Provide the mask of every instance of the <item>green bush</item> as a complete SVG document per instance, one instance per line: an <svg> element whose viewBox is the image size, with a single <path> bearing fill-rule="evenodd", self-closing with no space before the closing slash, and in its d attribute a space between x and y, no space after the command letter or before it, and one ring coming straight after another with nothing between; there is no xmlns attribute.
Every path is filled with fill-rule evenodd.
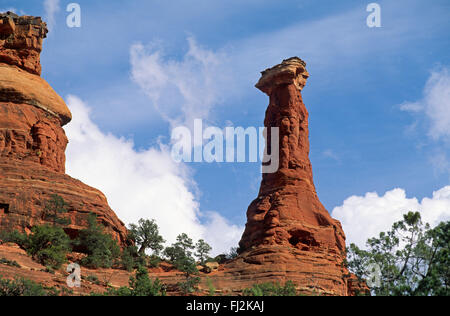
<svg viewBox="0 0 450 316"><path fill-rule="evenodd" d="M147 269L141 266L138 269L135 277L131 277L129 284L132 291L132 296L165 296L165 291L161 282L157 279L154 281L150 280Z"/></svg>
<svg viewBox="0 0 450 316"><path fill-rule="evenodd" d="M161 262L161 258L160 257L155 255L152 255L148 258L147 263L148 267L153 268L157 268Z"/></svg>
<svg viewBox="0 0 450 316"><path fill-rule="evenodd" d="M252 288L246 289L242 292L246 296L296 296L297 292L294 284L292 281L288 281L284 286L274 283L269 283L255 284Z"/></svg>
<svg viewBox="0 0 450 316"><path fill-rule="evenodd" d="M182 234L177 237L177 242L170 247L167 247L164 252L164 254L177 269L181 271L186 273L187 276L198 273L196 266L196 262L193 256L192 252L195 248L192 240L186 234Z"/></svg>
<svg viewBox="0 0 450 316"><path fill-rule="evenodd" d="M120 262L121 266L126 270L130 272L134 270L136 268L137 262L136 264L136 259L138 255L137 253L137 249L135 246L131 246L126 248L122 251Z"/></svg>
<svg viewBox="0 0 450 316"><path fill-rule="evenodd" d="M0 296L10 296L8 297L17 296L52 296L54 292L47 291L40 285L32 281L22 278L18 278L11 280L3 279L0 275Z"/></svg>
<svg viewBox="0 0 450 316"><path fill-rule="evenodd" d="M16 243L38 262L50 269L59 269L62 264L66 262L66 254L71 251L71 242L69 238L62 228L48 225L44 225L42 226L36 226L32 228L32 233L28 236L17 231L7 232L3 232L1 237L4 242L9 242Z"/></svg>
<svg viewBox="0 0 450 316"><path fill-rule="evenodd" d="M153 281L149 278L148 272L146 268L141 265L137 270L135 276L130 277L129 283L129 287L122 287L118 289L108 289L104 294L93 293L92 296L166 296L165 288L161 282L157 279Z"/></svg>
<svg viewBox="0 0 450 316"><path fill-rule="evenodd" d="M62 217L62 214L68 213L68 205L61 196L57 195L58 194L53 194L50 199L45 204L43 215L43 218L47 221L52 222L53 226L59 225L66 226L71 224L70 219Z"/></svg>
<svg viewBox="0 0 450 316"><path fill-rule="evenodd" d="M77 246L85 250L87 257L82 259L81 264L84 266L92 268L110 268L120 256L120 248L115 240L108 234L104 232L104 227L97 223L97 218L95 215L91 214L88 219L88 228L80 231L78 239L76 242Z"/></svg>
<svg viewBox="0 0 450 316"><path fill-rule="evenodd" d="M183 282L178 283L178 286L182 293L186 295L191 294L193 294L197 289L200 282L200 278L195 276L189 275L187 277L186 275L186 280Z"/></svg>
<svg viewBox="0 0 450 316"><path fill-rule="evenodd" d="M35 260L49 268L54 269L59 269L62 264L66 262L66 255L71 250L69 238L62 228L46 225L41 226L36 226L32 228L32 232L24 246L28 254L32 256Z"/></svg>
<svg viewBox="0 0 450 316"><path fill-rule="evenodd" d="M23 248L25 248L27 241L28 238L26 234L21 233L16 230L8 232L9 231L4 231L0 232L0 237L1 243L14 243L18 245Z"/></svg>
<svg viewBox="0 0 450 316"><path fill-rule="evenodd" d="M88 275L86 278L87 281L97 285L100 285L101 283L98 277L99 276L93 275Z"/></svg>
<svg viewBox="0 0 450 316"><path fill-rule="evenodd" d="M8 266L20 268L21 267L16 261L12 261L5 258L0 258L0 264L6 265Z"/></svg>
<svg viewBox="0 0 450 316"><path fill-rule="evenodd" d="M139 254L136 246L130 246L126 248L122 251L122 252L120 260L120 265L125 269L130 272L142 265L143 266L147 265L146 264L147 258L145 255L141 255Z"/></svg>
<svg viewBox="0 0 450 316"><path fill-rule="evenodd" d="M164 254L177 269L185 273L186 281L178 283L179 289L185 294L194 293L200 281L200 279L194 275L198 274L197 266L192 251L196 248L191 238L188 237L187 234L182 234L177 237L177 242L170 247L167 247L164 252Z"/></svg>

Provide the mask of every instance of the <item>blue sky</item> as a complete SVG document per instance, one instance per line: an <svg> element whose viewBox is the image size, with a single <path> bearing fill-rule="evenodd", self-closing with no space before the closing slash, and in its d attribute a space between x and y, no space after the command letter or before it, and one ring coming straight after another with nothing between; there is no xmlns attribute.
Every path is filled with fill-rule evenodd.
<svg viewBox="0 0 450 316"><path fill-rule="evenodd" d="M371 1L253 0L206 1L78 0L82 10L82 28L68 28L65 22L67 1L46 1L55 8L52 25L42 53L43 76L67 102L70 94L83 112L90 108L89 121L102 135L126 144L137 154L169 144L173 121L185 123L197 114L212 125L224 127L231 122L236 126L261 126L269 99L254 87L261 71L289 57L298 56L306 61L311 76L302 94L310 115L311 157L318 196L330 212L338 206L346 232L355 223L365 223L357 216L361 211L371 223L370 212L362 212L368 192L377 192L382 207L397 215L405 207L424 208L424 197L433 200L433 193L448 186L450 178L449 134L445 128L450 111L448 104L448 70L450 66L450 3L444 0L422 1L381 1L382 28L368 28L366 7ZM169 173L177 176L192 195L193 221L201 227L199 235L211 238L211 227L206 228L216 214L222 217L221 228L235 231L229 242L211 241L221 250L233 244L244 224L247 206L257 195L260 178L258 164L209 164L201 163L169 168ZM68 168L72 175L102 189L119 215L125 217L123 207L130 196L121 196L121 201L109 195L120 194L120 182L112 190L108 185L115 180L83 169L78 159L83 146L77 147L68 150ZM43 1L2 1L0 9L14 8L18 12L50 18ZM386 193L398 188L407 194L396 199L403 201L394 211L381 203ZM438 207L446 217L450 212L450 193ZM361 197L360 204L353 209L344 203L352 196ZM155 163L144 159L131 171L142 175L141 166ZM169 76L165 82L158 81L158 70ZM435 124L445 124L442 132L432 131ZM189 88L190 96L180 92L180 86ZM443 98L440 106L432 106L438 97ZM371 230L386 228L386 221ZM151 210L147 216L156 217L157 210ZM183 222L179 222L174 229L183 230ZM427 90L436 92L427 99ZM343 208L352 216L342 216ZM123 186L134 186L124 179ZM92 158L100 163L107 158Z"/></svg>

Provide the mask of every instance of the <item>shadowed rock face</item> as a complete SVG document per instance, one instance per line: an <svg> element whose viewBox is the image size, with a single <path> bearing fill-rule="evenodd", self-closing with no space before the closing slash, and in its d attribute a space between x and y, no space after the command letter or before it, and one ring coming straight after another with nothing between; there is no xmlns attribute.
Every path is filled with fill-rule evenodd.
<svg viewBox="0 0 450 316"><path fill-rule="evenodd" d="M301 91L304 87L309 76L305 62L296 57L284 61L280 64L263 72L260 80L256 86L270 97L270 101L264 123L266 127L279 127L280 167L276 173L264 174L258 198L250 204L247 213L247 222L245 231L240 242L240 257L227 265L227 273L234 277L238 276L237 282L244 286L253 280L258 282L293 281L306 292L318 291L325 294L336 295L347 295L349 288L346 276L348 272L343 265L345 254L345 236L340 223L331 217L318 198L313 180L312 168L309 156L308 112L302 100Z"/></svg>
<svg viewBox="0 0 450 316"><path fill-rule="evenodd" d="M101 192L65 175L65 152L68 140L62 127L71 120L71 113L63 100L39 74L41 70L39 55L42 49L42 42L47 33L46 24L39 18L26 16L22 17L10 13L0 15L0 230L20 229L29 232L34 225L45 223L43 212L46 201L54 194L60 195L68 204L68 216L71 220L71 225L65 229L74 238L79 230L86 227L89 214L94 213L112 235L123 244L127 237L127 230L108 205L106 198Z"/></svg>

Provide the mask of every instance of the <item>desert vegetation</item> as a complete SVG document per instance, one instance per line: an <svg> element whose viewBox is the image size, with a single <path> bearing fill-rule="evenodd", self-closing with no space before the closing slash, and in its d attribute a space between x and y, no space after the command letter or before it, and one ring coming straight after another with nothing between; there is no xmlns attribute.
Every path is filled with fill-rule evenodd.
<svg viewBox="0 0 450 316"><path fill-rule="evenodd" d="M18 244L34 260L46 267L46 271L51 273L61 268L74 248L83 250L83 255L78 263L82 266L93 269L106 268L123 269L133 273L127 287L115 288L108 287L104 293L91 293L96 296L164 296L168 288L159 280L150 278L148 269L157 268L163 261L177 271L183 272L184 280L177 284L178 292L184 295L191 295L195 293L200 282L200 270L209 272L208 263L212 262L220 264L236 257L239 253L235 247L229 253L210 258L212 248L203 239L196 242L183 232L178 236L175 243L165 247L166 240L160 234L158 225L154 220L142 219L137 223L129 226L129 246L121 248L116 240L109 235L93 213L89 216L87 228L81 231L75 239L71 240L63 228L70 223L64 217L66 209L64 200L58 196L53 196L45 205L44 215L51 224L40 225L33 227L29 235L16 231L0 233L0 241ZM450 281L450 231L449 222L444 222L432 229L422 222L420 214L410 212L404 216L403 220L393 224L392 229L368 240L366 249L361 249L352 243L348 249L346 267L359 278L360 282L370 285L370 295L450 295L449 285ZM0 296L12 295L21 296L31 295L36 296L63 295L71 292L54 289L46 289L34 282L19 278L8 280L0 278ZM289 281L283 285L272 283L257 284L243 291L244 296L294 296L299 294L294 283ZM94 284L103 284L96 275L89 275L83 279ZM20 268L17 262L1 258L0 264ZM208 278L209 295L215 295L216 289Z"/></svg>
<svg viewBox="0 0 450 316"><path fill-rule="evenodd" d="M390 231L380 233L378 237L372 238L367 241L367 249L361 249L352 243L348 250L348 267L360 280L365 281L371 286L371 294L379 296L450 296L450 222L443 222L434 228L422 222L420 212L408 212L402 220L393 224Z"/></svg>

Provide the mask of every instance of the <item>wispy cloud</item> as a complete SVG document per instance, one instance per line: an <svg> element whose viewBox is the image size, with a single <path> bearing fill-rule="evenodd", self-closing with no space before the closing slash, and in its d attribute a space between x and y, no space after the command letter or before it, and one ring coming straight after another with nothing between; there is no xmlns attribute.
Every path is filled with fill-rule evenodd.
<svg viewBox="0 0 450 316"><path fill-rule="evenodd" d="M60 8L59 4L59 0L45 0L44 2L45 16L49 30L51 31L54 28L56 19L56 14L59 12Z"/></svg>
<svg viewBox="0 0 450 316"><path fill-rule="evenodd" d="M323 154L324 157L334 160L338 162L340 162L340 158L332 149L328 149L324 151Z"/></svg>
<svg viewBox="0 0 450 316"><path fill-rule="evenodd" d="M193 37L188 37L189 48L181 60L165 58L163 49L153 43L146 46L142 44L135 44L130 48L132 70L131 71L132 80L137 83L153 102L164 119L171 123L172 127L180 124L191 126L196 118L209 119L212 108L223 101L224 95L230 86L227 76L228 72L225 67L225 54L200 47Z"/></svg>
<svg viewBox="0 0 450 316"><path fill-rule="evenodd" d="M435 140L443 138L450 138L450 67L444 67L432 72L427 82L423 91L423 96L422 100L411 102L405 102L400 107L401 110L420 114L425 114L429 125L429 135Z"/></svg>

